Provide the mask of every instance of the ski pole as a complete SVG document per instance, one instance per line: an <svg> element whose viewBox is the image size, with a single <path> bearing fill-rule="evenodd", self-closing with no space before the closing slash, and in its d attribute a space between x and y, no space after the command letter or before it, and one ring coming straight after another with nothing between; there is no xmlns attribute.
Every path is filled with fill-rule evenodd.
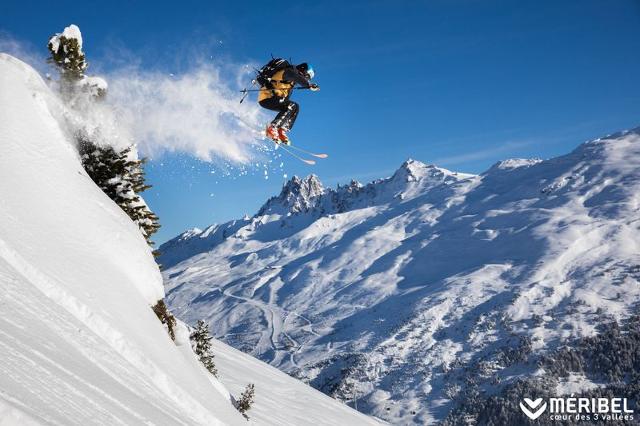
<svg viewBox="0 0 640 426"><path fill-rule="evenodd" d="M258 89L248 89L246 88L239 91L240 93L244 93L240 101L241 104L247 96L249 92L253 92L270 91L274 89L268 89L264 88ZM309 90L312 88L308 87L294 87L290 89L288 90Z"/></svg>
<svg viewBox="0 0 640 426"><path fill-rule="evenodd" d="M240 92L244 94L243 95L240 100L240 104L243 103L244 99L246 98L248 94L248 91L246 88Z"/></svg>
<svg viewBox="0 0 640 426"><path fill-rule="evenodd" d="M270 91L273 89L242 89L244 90L240 90L240 93L254 92L265 91ZM293 87L295 88L287 89L288 90L310 90L310 87ZM282 89L274 89L277 90L284 90Z"/></svg>

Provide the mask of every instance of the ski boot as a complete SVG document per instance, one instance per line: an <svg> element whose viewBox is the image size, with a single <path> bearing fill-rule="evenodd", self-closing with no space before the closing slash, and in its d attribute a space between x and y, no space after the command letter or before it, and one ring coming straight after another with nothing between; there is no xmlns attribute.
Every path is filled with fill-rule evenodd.
<svg viewBox="0 0 640 426"><path fill-rule="evenodd" d="M291 142L286 133L286 130L282 128L279 128L278 130L278 134L279 142L283 144L288 146L291 145Z"/></svg>
<svg viewBox="0 0 640 426"><path fill-rule="evenodd" d="M279 135L278 129L273 126L272 124L268 125L265 132L266 136L272 140L276 143L279 143L280 140Z"/></svg>

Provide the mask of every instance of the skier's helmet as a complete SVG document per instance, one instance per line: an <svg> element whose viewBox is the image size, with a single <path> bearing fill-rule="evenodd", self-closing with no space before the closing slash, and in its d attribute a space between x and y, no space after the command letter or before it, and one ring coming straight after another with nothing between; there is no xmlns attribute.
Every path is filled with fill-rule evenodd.
<svg viewBox="0 0 640 426"><path fill-rule="evenodd" d="M313 68L310 64L306 63L302 63L298 65L297 64L296 69L305 75L308 79L312 79L314 77L315 73Z"/></svg>

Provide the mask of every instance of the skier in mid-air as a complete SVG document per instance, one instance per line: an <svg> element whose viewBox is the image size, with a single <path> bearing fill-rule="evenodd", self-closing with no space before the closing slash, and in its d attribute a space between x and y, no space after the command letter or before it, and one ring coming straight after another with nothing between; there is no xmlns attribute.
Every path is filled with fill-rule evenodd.
<svg viewBox="0 0 640 426"><path fill-rule="evenodd" d="M299 111L299 105L289 99L296 84L304 88L314 91L319 90L319 86L310 81L314 76L314 70L308 63L302 63L294 66L284 59L274 58L259 71L255 81L261 85L258 101L263 108L279 112L266 129L266 135L275 142L287 145L291 144L287 134L293 127Z"/></svg>

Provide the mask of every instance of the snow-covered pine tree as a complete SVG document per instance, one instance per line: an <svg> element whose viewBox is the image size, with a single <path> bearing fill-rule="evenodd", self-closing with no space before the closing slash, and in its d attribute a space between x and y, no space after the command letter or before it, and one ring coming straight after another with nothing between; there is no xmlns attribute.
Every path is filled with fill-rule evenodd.
<svg viewBox="0 0 640 426"><path fill-rule="evenodd" d="M79 151L84 168L95 183L138 225L143 235L150 246L154 244L149 237L160 228L159 219L148 207L142 198L136 195L152 186L145 184L143 165L146 160L131 158L131 147L118 152L110 146L105 147L99 146L85 138L79 138Z"/></svg>
<svg viewBox="0 0 640 426"><path fill-rule="evenodd" d="M159 218L147 205L141 197L137 197L138 199L135 206L132 207L136 210L129 215L138 225L147 242L151 246L155 245L151 237L161 226L159 222ZM127 162L127 178L131 183L131 187L135 194L139 194L153 187L146 183L144 165L148 160L145 158L139 159L137 158L133 159L129 158ZM154 257L160 254L156 251L154 251Z"/></svg>
<svg viewBox="0 0 640 426"><path fill-rule="evenodd" d="M134 194L131 181L127 177L128 172L127 167L127 150L117 153L114 148L109 146L105 147L99 146L89 140L84 138L80 138L78 145L82 163L86 171L99 188L124 210L129 214L128 209L128 205L133 202L138 201L130 194Z"/></svg>
<svg viewBox="0 0 640 426"><path fill-rule="evenodd" d="M148 244L153 247L151 236L160 228L159 219L149 208L142 198L136 195L152 187L145 182L144 165L147 159L139 159L130 147L118 152L110 146L103 146L90 139L84 132L78 132L77 138L79 151L84 168L92 179L112 200L118 204L139 227ZM50 61L56 64L61 74L61 92L70 103L79 90L89 93L95 103L106 96L106 82L96 77L87 77L84 73L88 66L82 47L82 36L79 28L75 25L70 25L61 33L56 34L49 39L48 46L51 56ZM154 256L159 254L154 251Z"/></svg>
<svg viewBox="0 0 640 426"><path fill-rule="evenodd" d="M209 326L202 320L198 320L195 330L191 333L190 338L194 351L202 363L209 372L217 378L217 369L214 362L214 356L211 351L211 343L212 337L209 332Z"/></svg>
<svg viewBox="0 0 640 426"><path fill-rule="evenodd" d="M64 29L63 33L57 33L50 38L48 44L48 48L51 53L50 61L57 65L61 71L62 79L76 81L81 80L88 65L82 47L82 38L80 30L77 26L72 24Z"/></svg>
<svg viewBox="0 0 640 426"><path fill-rule="evenodd" d="M249 418L246 413L251 407L254 401L255 393L255 384L249 384L237 400L232 400L233 404L236 408L245 418Z"/></svg>

